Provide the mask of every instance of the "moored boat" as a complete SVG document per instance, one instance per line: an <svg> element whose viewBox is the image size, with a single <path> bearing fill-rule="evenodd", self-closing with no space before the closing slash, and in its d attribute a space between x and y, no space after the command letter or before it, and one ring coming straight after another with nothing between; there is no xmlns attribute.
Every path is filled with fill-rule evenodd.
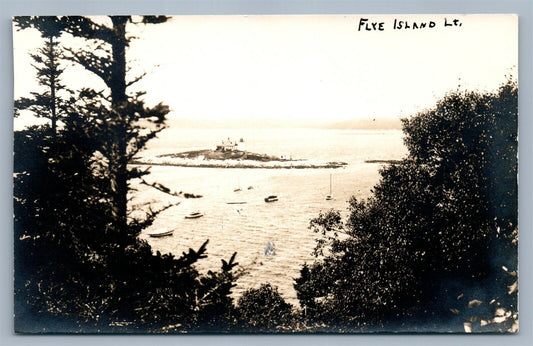
<svg viewBox="0 0 533 346"><path fill-rule="evenodd" d="M151 237L160 237L169 236L173 234L173 230L169 230L165 228L161 228L150 232L147 234Z"/></svg>
<svg viewBox="0 0 533 346"><path fill-rule="evenodd" d="M271 195L269 196L264 199L266 203L271 202L278 201L278 197L275 195Z"/></svg>
<svg viewBox="0 0 533 346"><path fill-rule="evenodd" d="M184 217L187 219L192 219L199 218L205 215L203 213L199 211L194 211L196 212L192 212Z"/></svg>
<svg viewBox="0 0 533 346"><path fill-rule="evenodd" d="M332 192L332 176L330 173L330 180L329 195L328 195L324 198L327 200L331 200L333 199Z"/></svg>

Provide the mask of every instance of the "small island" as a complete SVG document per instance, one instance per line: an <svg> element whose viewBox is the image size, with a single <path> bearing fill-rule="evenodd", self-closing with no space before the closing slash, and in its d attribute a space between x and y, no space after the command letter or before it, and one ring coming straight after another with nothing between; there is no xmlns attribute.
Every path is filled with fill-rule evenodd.
<svg viewBox="0 0 533 346"><path fill-rule="evenodd" d="M179 166L186 167L209 167L232 168L269 168L273 169L278 168L339 168L348 165L344 162L323 162L315 160L303 159L294 159L291 157L281 157L264 154L253 153L242 149L243 138L239 142L228 139L224 141L214 149L206 149L183 152L179 153L167 154L150 157L134 158L131 164L152 165Z"/></svg>
<svg viewBox="0 0 533 346"><path fill-rule="evenodd" d="M403 162L402 160L386 159L387 160L379 159L375 159L371 160L366 160L363 162L368 163L375 163L392 164L399 164Z"/></svg>

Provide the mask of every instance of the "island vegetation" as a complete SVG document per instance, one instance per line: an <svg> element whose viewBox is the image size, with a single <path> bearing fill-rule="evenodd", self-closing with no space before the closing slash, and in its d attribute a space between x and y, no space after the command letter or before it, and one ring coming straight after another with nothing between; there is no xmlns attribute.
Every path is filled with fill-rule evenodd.
<svg viewBox="0 0 533 346"><path fill-rule="evenodd" d="M246 291L235 301L231 293L239 274L237 253L229 254L218 267L201 274L195 265L207 256L208 239L197 249L190 249L182 255L154 253L148 243L138 237L167 206L149 212L143 220L131 219L128 201L130 182L150 173L131 163L145 144L164 128L168 107L162 104L147 108L139 94L128 93L126 88L139 78L126 79L127 26L132 25L155 25L167 21L165 16L110 16L108 26L93 21L89 17L15 17L16 29L37 29L51 48L34 55L43 92L16 103L16 114L27 109L51 120L51 125L34 126L14 133L14 177L15 331L27 333L185 333L212 332L281 333L418 331L423 332L516 331L518 327L517 240L517 82L511 78L495 92L453 91L441 99L434 108L402 120L409 155L403 160L383 166L380 180L367 200L350 199L348 218L342 219L340 211L330 210L310 221L310 229L318 234L314 263L303 264L294 284L300 306L290 305L269 282ZM87 89L63 92L60 65L66 61L80 65L106 82L107 91ZM60 35L69 35L93 46L77 51L58 45ZM171 190L155 182L152 186L164 193ZM182 154L186 155L212 155L207 151Z"/></svg>
<svg viewBox="0 0 533 346"><path fill-rule="evenodd" d="M208 149L202 150L191 151L174 154L160 155L159 157L179 158L194 159L201 158L207 160L250 160L263 162L278 161L284 162L289 161L302 161L300 160L294 160L275 156L264 154L259 154L237 149L233 150L215 150Z"/></svg>

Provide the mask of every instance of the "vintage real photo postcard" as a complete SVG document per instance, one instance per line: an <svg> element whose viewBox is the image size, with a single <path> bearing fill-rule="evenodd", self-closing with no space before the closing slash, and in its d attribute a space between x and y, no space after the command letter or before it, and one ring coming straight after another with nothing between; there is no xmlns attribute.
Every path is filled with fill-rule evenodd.
<svg viewBox="0 0 533 346"><path fill-rule="evenodd" d="M355 15L161 16L19 16L13 18L14 56L14 276L15 332L22 333L512 333L518 332L518 212L517 208L518 20L516 15L481 14Z"/></svg>

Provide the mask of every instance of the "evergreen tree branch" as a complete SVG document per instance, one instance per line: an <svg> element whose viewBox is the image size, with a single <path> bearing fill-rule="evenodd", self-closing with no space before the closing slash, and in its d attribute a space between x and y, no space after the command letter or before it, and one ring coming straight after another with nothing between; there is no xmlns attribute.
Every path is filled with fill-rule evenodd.
<svg viewBox="0 0 533 346"><path fill-rule="evenodd" d="M97 24L87 17L81 16L65 16L60 18L64 26L64 31L65 31L76 37L79 37L87 39L99 39L104 41L109 42L114 35L113 30L105 26Z"/></svg>
<svg viewBox="0 0 533 346"><path fill-rule="evenodd" d="M126 87L128 87L136 83L144 78L144 75L145 77L147 73L145 72L140 75L134 78L133 80L126 83Z"/></svg>
<svg viewBox="0 0 533 346"><path fill-rule="evenodd" d="M89 51L79 50L75 50L71 48L65 48L66 51L70 53L70 56L66 56L66 58L81 65L83 67L89 71L95 74L99 77L109 86L111 82L111 71L110 67L112 63L110 58L102 57L96 57L93 53Z"/></svg>

